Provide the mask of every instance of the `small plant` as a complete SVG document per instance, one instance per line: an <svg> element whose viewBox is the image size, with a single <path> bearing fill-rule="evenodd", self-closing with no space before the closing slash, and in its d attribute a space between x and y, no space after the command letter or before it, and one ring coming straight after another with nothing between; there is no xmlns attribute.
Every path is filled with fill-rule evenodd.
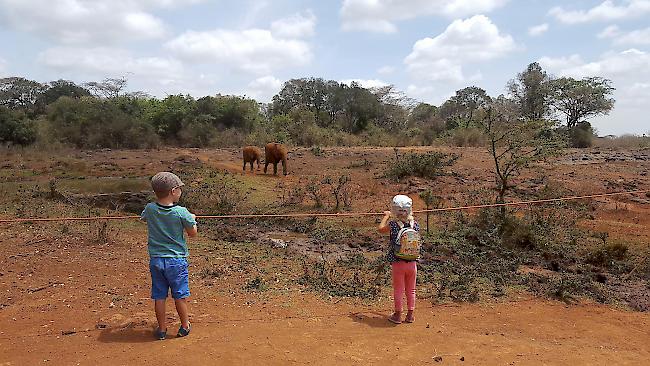
<svg viewBox="0 0 650 366"><path fill-rule="evenodd" d="M245 289L251 291L264 291L269 288L268 287L268 286L260 276L258 276L246 283Z"/></svg>
<svg viewBox="0 0 650 366"><path fill-rule="evenodd" d="M315 156L322 156L323 154L323 149L319 146L312 146L311 149L312 154Z"/></svg>
<svg viewBox="0 0 650 366"><path fill-rule="evenodd" d="M429 223L430 213L428 210L435 208L439 208L441 202L441 198L437 196L433 195L431 189L427 189L419 194L420 198L424 201L426 208L427 212L426 213L426 230L429 234Z"/></svg>
<svg viewBox="0 0 650 366"><path fill-rule="evenodd" d="M315 179L311 179L308 183L306 187L306 189L309 194L314 201L315 203L315 208L319 208L323 207L323 202L322 198L321 185L319 181Z"/></svg>

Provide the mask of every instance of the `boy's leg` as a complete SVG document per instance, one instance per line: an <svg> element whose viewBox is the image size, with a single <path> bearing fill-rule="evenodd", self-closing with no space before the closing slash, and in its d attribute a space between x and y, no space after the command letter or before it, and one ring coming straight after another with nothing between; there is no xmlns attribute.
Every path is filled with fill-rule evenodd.
<svg viewBox="0 0 650 366"><path fill-rule="evenodd" d="M161 299L163 300L154 300L154 304L155 312L158 324L158 328L162 331L166 331L167 330L166 319L166 299Z"/></svg>
<svg viewBox="0 0 650 366"><path fill-rule="evenodd" d="M165 265L164 263L164 259L155 257L150 259L150 270L152 282L152 288L151 297L154 302L154 308L158 324L159 330L166 331L166 299L169 289L169 285L165 277L164 270Z"/></svg>
<svg viewBox="0 0 650 366"><path fill-rule="evenodd" d="M186 258L170 258L166 274L168 276L171 289L172 296L174 299L177 312L181 321L181 324L184 329L189 329L189 315L187 298L190 296L189 284L188 265Z"/></svg>
<svg viewBox="0 0 650 366"><path fill-rule="evenodd" d="M190 328L189 327L189 318L188 303L187 298L184 298L180 299L174 299L177 312L181 321L181 326L186 329Z"/></svg>

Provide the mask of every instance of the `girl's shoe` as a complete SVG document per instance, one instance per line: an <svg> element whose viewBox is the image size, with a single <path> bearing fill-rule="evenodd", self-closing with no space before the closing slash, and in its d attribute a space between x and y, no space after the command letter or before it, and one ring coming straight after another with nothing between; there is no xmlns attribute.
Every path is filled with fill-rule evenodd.
<svg viewBox="0 0 650 366"><path fill-rule="evenodd" d="M156 328L155 332L154 333L155 337L159 340L165 340L166 338L167 330L163 331L159 328Z"/></svg>
<svg viewBox="0 0 650 366"><path fill-rule="evenodd" d="M188 336L191 330L191 325L192 324L188 323L188 328L186 329L182 327L182 324L180 327L177 334L177 337L183 337Z"/></svg>
<svg viewBox="0 0 650 366"><path fill-rule="evenodd" d="M408 312L405 318L404 322L409 323L413 323L414 321L414 316L413 311L408 311Z"/></svg>
<svg viewBox="0 0 650 366"><path fill-rule="evenodd" d="M394 312L387 320L395 324L400 324L402 323L401 318L401 313L397 312Z"/></svg>

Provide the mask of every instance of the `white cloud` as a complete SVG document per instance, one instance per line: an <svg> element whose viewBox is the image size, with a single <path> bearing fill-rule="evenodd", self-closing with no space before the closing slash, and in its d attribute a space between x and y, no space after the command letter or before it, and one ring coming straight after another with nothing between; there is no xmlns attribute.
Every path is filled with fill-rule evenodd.
<svg viewBox="0 0 650 366"><path fill-rule="evenodd" d="M549 71L559 76L568 76L578 78L593 76L598 76L610 79L616 90L613 97L617 100L615 107L610 116L595 119L596 126L601 134L627 132L634 132L639 133L647 131L648 122L646 116L647 103L650 98L650 53L635 49L630 49L619 53L610 52L603 55L598 59L590 62L586 62L576 55L565 58L553 58L545 57L539 60L540 65ZM611 123L616 120L616 125Z"/></svg>
<svg viewBox="0 0 650 366"><path fill-rule="evenodd" d="M386 75L391 74L395 72L395 68L391 66L383 66L378 69L377 70L378 73L384 75Z"/></svg>
<svg viewBox="0 0 650 366"><path fill-rule="evenodd" d="M340 13L343 30L361 30L384 33L392 33L398 30L393 22L431 15L440 15L448 17L458 17L486 13L504 5L509 0L344 0Z"/></svg>
<svg viewBox="0 0 650 366"><path fill-rule="evenodd" d="M597 37L601 39L607 38L611 38L615 37L620 34L620 30L618 26L616 25L611 25L609 26L608 26L599 33L598 33Z"/></svg>
<svg viewBox="0 0 650 366"><path fill-rule="evenodd" d="M547 31L548 31L549 27L548 23L544 23L539 25L533 26L528 29L528 34L531 36L537 36L541 35Z"/></svg>
<svg viewBox="0 0 650 366"><path fill-rule="evenodd" d="M650 13L650 0L626 0L623 4L617 5L614 1L606 0L598 5L587 10L567 10L561 7L554 7L548 13L553 16L562 23L569 24L574 24L598 21L609 21L634 18L638 18Z"/></svg>
<svg viewBox="0 0 650 366"><path fill-rule="evenodd" d="M64 0L60 1L44 0L0 0L0 17L9 27L21 31L31 32L48 39L67 44L105 45L107 41L111 43L138 40L162 38L166 33L166 28L162 20L147 11L158 8L165 8L199 2L195 0L164 0L160 1L150 0L95 0L91 1L79 0Z"/></svg>
<svg viewBox="0 0 650 366"><path fill-rule="evenodd" d="M624 45L650 45L650 27L646 28L632 31L625 33L620 33L614 36L614 43Z"/></svg>
<svg viewBox="0 0 650 366"><path fill-rule="evenodd" d="M340 82L347 85L351 85L354 82L358 84L362 87L367 89L384 87L390 85L390 84L382 80L376 79L344 79L346 80L341 80Z"/></svg>
<svg viewBox="0 0 650 366"><path fill-rule="evenodd" d="M283 84L280 80L271 75L258 78L249 83L247 87L246 95L257 100L261 102L269 102L274 95L278 93L281 89Z"/></svg>
<svg viewBox="0 0 650 366"><path fill-rule="evenodd" d="M412 52L403 60L408 69L414 76L434 81L449 81L460 82L465 80L462 68L462 64L494 59L504 56L516 48L515 42L510 35L501 34L497 26L492 23L490 19L483 15L478 15L471 18L452 22L443 33L433 38L426 38L419 40L414 44Z"/></svg>
<svg viewBox="0 0 650 366"><path fill-rule="evenodd" d="M108 77L127 76L127 78L146 78L155 79L162 83L168 83L183 76L183 67L181 63L171 58L149 57L135 57L128 51L122 49L101 47L93 48L55 47L46 50L39 55L38 60L43 65L61 72L74 72L101 78Z"/></svg>
<svg viewBox="0 0 650 366"><path fill-rule="evenodd" d="M270 74L273 70L289 67L306 65L312 60L310 45L303 40L278 38L269 30L253 29L238 31L233 30L217 29L217 30L201 32L188 31L166 43L165 47L180 57L190 62L197 63L219 64L234 69L261 75Z"/></svg>
<svg viewBox="0 0 650 366"><path fill-rule="evenodd" d="M308 11L305 15L299 14L295 14L289 17L272 22L271 27L271 31L274 36L281 38L304 38L313 36L316 23L316 18L312 11Z"/></svg>
<svg viewBox="0 0 650 366"><path fill-rule="evenodd" d="M585 63L580 56L576 54L566 57L560 57L556 58L548 57L543 57L538 61L542 67L551 71L557 71L569 69Z"/></svg>

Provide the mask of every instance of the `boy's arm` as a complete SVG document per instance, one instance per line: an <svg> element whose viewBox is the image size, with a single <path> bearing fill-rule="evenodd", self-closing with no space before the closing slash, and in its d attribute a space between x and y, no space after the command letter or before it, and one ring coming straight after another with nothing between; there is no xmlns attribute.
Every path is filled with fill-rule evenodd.
<svg viewBox="0 0 650 366"><path fill-rule="evenodd" d="M192 219L187 221L191 224L194 224L190 227L186 226L184 226L186 232L189 237L194 237L198 236L198 229L196 223L196 215L192 214L188 211L189 215Z"/></svg>
<svg viewBox="0 0 650 366"><path fill-rule="evenodd" d="M379 224L378 231L381 233L386 233L390 232L390 227L388 223L390 218L391 212L392 211L384 211L384 216L382 219L381 223Z"/></svg>
<svg viewBox="0 0 650 366"><path fill-rule="evenodd" d="M146 205L142 212L140 216L140 221L146 222L147 221L146 219L146 215L147 207Z"/></svg>

